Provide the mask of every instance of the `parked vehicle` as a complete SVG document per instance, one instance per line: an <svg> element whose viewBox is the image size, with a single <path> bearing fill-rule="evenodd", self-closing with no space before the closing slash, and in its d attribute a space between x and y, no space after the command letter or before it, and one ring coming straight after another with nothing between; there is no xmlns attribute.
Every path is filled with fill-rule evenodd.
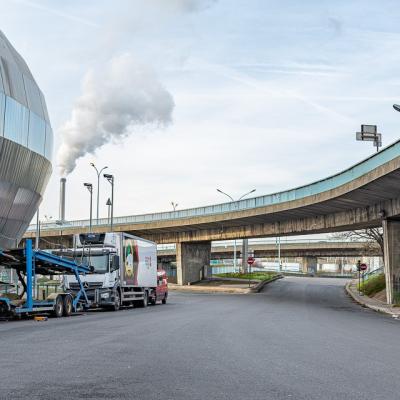
<svg viewBox="0 0 400 400"><path fill-rule="evenodd" d="M83 264L79 264L72 260L66 259L44 251L32 249L32 241L28 238L25 249L18 249L2 252L0 252L0 263L4 268L15 270L18 277L18 284L13 284L2 282L0 289L0 317L5 318L27 315L44 314L51 314L56 317L69 316L73 313L81 309L88 308L90 305L83 286L81 278L82 276L91 272L91 268ZM53 293L41 298L36 286L36 276L55 275L71 276L68 274L72 275L77 283L78 290L73 292L67 291L60 293ZM17 291L20 285L22 289L21 292Z"/></svg>
<svg viewBox="0 0 400 400"><path fill-rule="evenodd" d="M157 302L161 300L162 304L166 304L168 296L168 286L167 275L165 270L161 269L157 271L157 285L155 293L155 295L151 297L150 301L154 306Z"/></svg>
<svg viewBox="0 0 400 400"><path fill-rule="evenodd" d="M126 233L99 233L78 234L74 236L74 247L70 249L57 251L56 254L89 264L95 272L84 277L83 282L88 298L91 302L92 306L117 310L122 306L128 306L132 305L146 307L149 303L154 304L159 300L166 302L168 294L165 271L157 272L157 251L155 243ZM76 278L70 276L65 276L63 283L65 291L74 291L78 290Z"/></svg>

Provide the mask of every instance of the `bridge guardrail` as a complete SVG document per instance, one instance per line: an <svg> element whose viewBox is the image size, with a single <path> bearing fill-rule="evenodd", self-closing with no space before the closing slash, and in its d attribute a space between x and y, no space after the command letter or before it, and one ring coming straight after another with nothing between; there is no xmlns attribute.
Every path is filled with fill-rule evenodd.
<svg viewBox="0 0 400 400"><path fill-rule="evenodd" d="M400 155L400 139L379 152L374 154L351 167L343 171L318 181L289 190L232 202L174 211L153 213L119 217L115 217L113 221L114 225L149 223L156 221L169 220L173 220L219 214L231 212L240 211L297 200L313 195L319 194L336 188L358 178L383 164L392 160ZM70 221L60 226L55 223L45 223L41 225L41 229L56 230L74 227L85 227L89 226L89 219L82 220ZM93 220L93 226L108 226L109 222L108 218L101 218L98 223ZM36 225L34 224L29 226L28 231L32 231L36 230Z"/></svg>

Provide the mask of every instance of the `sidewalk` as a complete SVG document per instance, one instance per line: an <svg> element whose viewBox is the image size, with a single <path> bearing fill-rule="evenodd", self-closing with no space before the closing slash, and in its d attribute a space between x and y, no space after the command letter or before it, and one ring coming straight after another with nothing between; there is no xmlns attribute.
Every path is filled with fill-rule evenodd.
<svg viewBox="0 0 400 400"><path fill-rule="evenodd" d="M348 294L358 303L363 306L374 310L380 312L390 315L394 318L400 318L400 307L394 307L383 302L366 296L360 296L357 289L356 283L355 281L351 281L346 284L345 288Z"/></svg>

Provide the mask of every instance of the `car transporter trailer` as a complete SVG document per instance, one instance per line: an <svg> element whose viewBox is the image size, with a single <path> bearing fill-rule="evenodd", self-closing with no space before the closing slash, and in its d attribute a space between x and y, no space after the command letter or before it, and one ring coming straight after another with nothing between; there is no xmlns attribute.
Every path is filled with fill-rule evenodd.
<svg viewBox="0 0 400 400"><path fill-rule="evenodd" d="M80 278L80 275L90 273L92 268L85 265L79 265L75 261L48 253L48 252L33 249L31 240L27 238L24 249L16 249L8 251L0 252L0 266L15 270L23 289L22 293L16 298L11 298L5 294L0 294L0 317L5 318L20 316L34 315L41 313L50 313L56 317L69 316L76 311L89 308L90 304ZM80 290L74 294L66 292L62 293L54 293L43 300L35 300L34 291L36 280L36 275L59 275L73 274L79 284Z"/></svg>

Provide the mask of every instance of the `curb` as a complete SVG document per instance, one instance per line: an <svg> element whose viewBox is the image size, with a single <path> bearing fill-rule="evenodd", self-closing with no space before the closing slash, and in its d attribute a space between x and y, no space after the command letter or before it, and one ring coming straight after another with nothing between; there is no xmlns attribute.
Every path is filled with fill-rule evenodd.
<svg viewBox="0 0 400 400"><path fill-rule="evenodd" d="M280 279L284 278L284 276L282 275L278 275L267 281L261 281L259 284L252 288L250 288L249 293L258 293L262 290L264 286L277 280Z"/></svg>
<svg viewBox="0 0 400 400"><path fill-rule="evenodd" d="M248 294L250 289L246 288L226 288L216 287L196 286L192 285L184 286L178 286L173 287L169 286L169 290L173 291L193 293L197 293L210 294L214 293L237 294Z"/></svg>
<svg viewBox="0 0 400 400"><path fill-rule="evenodd" d="M173 285L175 286L169 286L169 290L185 292L200 293L217 293L240 294L244 294L257 293L261 291L264 286L278 279L284 278L282 275L278 275L269 280L259 282L256 286L249 288L231 288L223 287L225 288L217 287L197 286L193 285L183 286Z"/></svg>
<svg viewBox="0 0 400 400"><path fill-rule="evenodd" d="M388 306L390 305L385 305L373 304L370 302L368 302L368 299L371 300L367 295L365 299L363 298L365 297L360 296L351 289L352 282L348 282L345 286L345 289L348 295L356 302L362 306L373 310L382 313L392 316L394 318L398 318L400 315L400 309L396 310L393 310L393 307Z"/></svg>

